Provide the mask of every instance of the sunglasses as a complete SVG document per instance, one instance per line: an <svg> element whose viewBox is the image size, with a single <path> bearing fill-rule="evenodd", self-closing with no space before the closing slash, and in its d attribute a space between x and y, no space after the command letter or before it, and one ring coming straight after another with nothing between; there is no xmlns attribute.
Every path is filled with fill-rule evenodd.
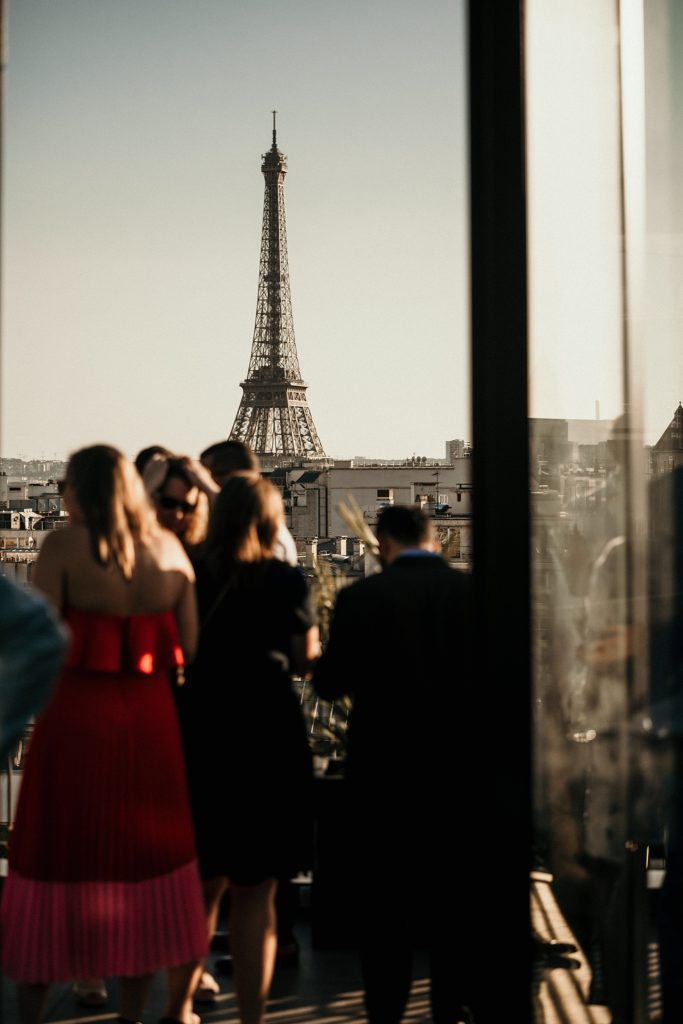
<svg viewBox="0 0 683 1024"><path fill-rule="evenodd" d="M170 496L161 495L157 495L155 499L160 508L171 511L181 510L185 515L192 513L196 508L196 504L190 504L180 499L177 499Z"/></svg>

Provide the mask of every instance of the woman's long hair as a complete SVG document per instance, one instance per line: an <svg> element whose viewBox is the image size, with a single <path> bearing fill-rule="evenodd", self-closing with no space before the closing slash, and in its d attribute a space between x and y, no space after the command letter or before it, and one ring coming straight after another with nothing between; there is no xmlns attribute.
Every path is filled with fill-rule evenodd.
<svg viewBox="0 0 683 1024"><path fill-rule="evenodd" d="M205 552L206 561L214 575L219 578L225 578L241 562L252 562L271 557L279 528L284 518L283 502L279 491L272 484L255 473L241 472L232 475L226 482L217 498L212 512Z"/></svg>
<svg viewBox="0 0 683 1024"><path fill-rule="evenodd" d="M154 529L154 516L138 474L121 452L109 445L95 445L78 451L70 458L65 479L73 487L80 512L90 536L91 552L96 562L103 566L115 565L126 579L130 579L135 565L135 542L145 543Z"/></svg>

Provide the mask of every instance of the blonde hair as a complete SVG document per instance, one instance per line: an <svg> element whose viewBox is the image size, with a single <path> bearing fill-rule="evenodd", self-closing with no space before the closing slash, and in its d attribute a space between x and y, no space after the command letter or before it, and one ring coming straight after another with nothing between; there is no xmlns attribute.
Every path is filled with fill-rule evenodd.
<svg viewBox="0 0 683 1024"><path fill-rule="evenodd" d="M236 472L228 478L216 500L211 517L205 552L212 569L219 577L228 572L236 563L258 561L272 556L279 528L284 519L284 507L280 493L271 483L252 472Z"/></svg>
<svg viewBox="0 0 683 1024"><path fill-rule="evenodd" d="M135 543L146 543L154 529L154 516L139 475L119 450L107 445L95 445L78 451L70 458L65 479L73 488L80 512L90 536L91 553L96 562L103 566L115 565L126 580L131 578L136 560Z"/></svg>

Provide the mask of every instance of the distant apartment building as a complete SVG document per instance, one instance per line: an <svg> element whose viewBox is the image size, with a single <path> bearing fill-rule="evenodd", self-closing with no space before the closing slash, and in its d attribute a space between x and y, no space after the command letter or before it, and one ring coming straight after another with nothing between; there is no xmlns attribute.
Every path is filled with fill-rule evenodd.
<svg viewBox="0 0 683 1024"><path fill-rule="evenodd" d="M566 420L530 419L531 474L537 485L557 486L559 479L569 473L597 476L614 471L618 462L619 428L622 418L615 420ZM650 476L655 477L669 473L683 465L683 406L680 402L671 420L655 444L648 448L648 465Z"/></svg>
<svg viewBox="0 0 683 1024"><path fill-rule="evenodd" d="M10 476L3 472L0 475L0 574L14 579L23 585L31 581L32 569L43 541L48 531L64 526L67 519L55 480L42 480L31 478Z"/></svg>
<svg viewBox="0 0 683 1024"><path fill-rule="evenodd" d="M336 468L328 471L328 518L327 522L328 536L336 536L349 530L339 509L340 505L348 504L349 496L367 519L375 519L378 511L386 505L421 505L432 515L440 512L445 515L467 518L471 515L471 461L467 458L460 458L451 465L443 465Z"/></svg>
<svg viewBox="0 0 683 1024"><path fill-rule="evenodd" d="M26 460L19 457L9 458L4 456L0 461L0 472L10 477L39 480L61 479L66 471L66 463L61 460L32 459Z"/></svg>
<svg viewBox="0 0 683 1024"><path fill-rule="evenodd" d="M655 477L672 471L683 465L683 406L679 403L671 421L658 440L649 450L649 467L651 476Z"/></svg>
<svg viewBox="0 0 683 1024"><path fill-rule="evenodd" d="M364 523L372 529L382 508L389 505L420 505L432 516L444 547L452 556L453 561L468 561L471 556L471 459L463 457L448 465L434 461L409 465L404 462L357 466L346 463L323 469L276 469L267 476L280 490L284 498L288 524L303 556L310 560L311 541L335 540L335 552L339 555L348 539L350 558L357 537L344 515L345 508L360 515Z"/></svg>
<svg viewBox="0 0 683 1024"><path fill-rule="evenodd" d="M561 479L567 471L600 474L613 469L615 464L614 446L611 438L613 423L608 420L598 420L533 418L529 421L530 463L530 473L532 481L532 491L541 488L561 489Z"/></svg>
<svg viewBox="0 0 683 1024"><path fill-rule="evenodd" d="M50 512L59 512L63 506L56 479L39 479L24 477L16 477L0 472L0 508L8 508L19 509L30 508L34 511L46 514Z"/></svg>
<svg viewBox="0 0 683 1024"><path fill-rule="evenodd" d="M470 443L460 439L456 439L445 442L445 460L447 464L453 464L457 459L471 457L472 451Z"/></svg>

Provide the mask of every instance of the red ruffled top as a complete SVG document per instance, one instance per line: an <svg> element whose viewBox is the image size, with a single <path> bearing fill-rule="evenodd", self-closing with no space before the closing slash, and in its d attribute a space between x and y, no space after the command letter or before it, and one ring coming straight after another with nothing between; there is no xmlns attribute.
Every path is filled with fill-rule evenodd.
<svg viewBox="0 0 683 1024"><path fill-rule="evenodd" d="M99 672L136 672L147 675L183 665L184 660L178 637L175 619L171 611L133 615L123 615L72 608L68 608L64 616L71 632L71 642L65 663L66 667Z"/></svg>

